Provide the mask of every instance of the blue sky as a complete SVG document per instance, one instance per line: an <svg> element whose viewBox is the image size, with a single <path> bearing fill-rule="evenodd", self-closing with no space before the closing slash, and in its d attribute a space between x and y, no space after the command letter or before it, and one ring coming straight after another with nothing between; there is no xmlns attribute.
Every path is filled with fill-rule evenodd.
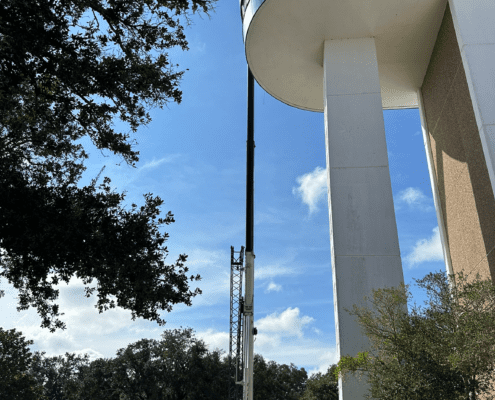
<svg viewBox="0 0 495 400"><path fill-rule="evenodd" d="M171 60L187 70L182 83L183 103L152 111L153 122L135 135L141 159L136 168L128 167L119 159L90 147L85 182L89 182L106 165L104 175L109 176L116 190L127 191L127 202L142 203L142 194L150 192L164 199L164 213L171 209L177 222L164 229L171 235L168 243L170 264L181 253L187 253L190 272L202 274L203 279L198 285L204 294L195 298L192 307L179 306L166 316L167 325L163 328L145 320L132 321L129 312L118 308L99 315L94 306L95 300L83 297L83 284L76 279L60 286L60 305L69 329L52 334L39 328L41 321L34 310L16 313L16 292L3 280L0 285L7 293L1 300L0 325L6 329L16 327L35 342L32 350L45 350L49 356L68 352L88 353L94 357L113 357L118 349L142 338L159 338L164 328L190 327L213 348L228 349L230 245L238 249L245 241L246 69L238 1L219 0L216 11L208 18L193 18L193 25L187 30L190 52L172 51ZM276 100L256 85L255 102L255 233L254 250L256 255L255 322L259 332L254 351L280 363L293 363L310 371L323 370L336 361L328 213L326 192L325 151L323 114L294 109ZM431 271L445 270L426 161L418 110L384 111L391 177L405 280L407 284ZM412 291L419 303L423 295Z"/></svg>

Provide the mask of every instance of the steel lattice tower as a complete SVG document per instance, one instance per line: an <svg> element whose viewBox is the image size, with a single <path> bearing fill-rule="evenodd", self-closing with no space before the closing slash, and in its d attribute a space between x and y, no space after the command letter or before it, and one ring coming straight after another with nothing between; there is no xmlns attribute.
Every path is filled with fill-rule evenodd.
<svg viewBox="0 0 495 400"><path fill-rule="evenodd" d="M242 292L244 265L244 247L238 252L234 251L233 245L231 248L231 265L230 288L230 329L229 352L229 400L242 400L243 386L237 383L243 381L243 331L242 327L243 301Z"/></svg>

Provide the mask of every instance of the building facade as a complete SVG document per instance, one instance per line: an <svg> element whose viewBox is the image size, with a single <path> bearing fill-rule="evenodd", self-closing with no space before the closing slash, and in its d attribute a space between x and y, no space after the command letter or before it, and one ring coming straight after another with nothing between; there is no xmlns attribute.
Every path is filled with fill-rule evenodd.
<svg viewBox="0 0 495 400"><path fill-rule="evenodd" d="M484 278L491 278L495 284L495 198L489 170L492 166L489 162L493 152L494 139L493 121L483 111L495 113L495 45L487 43L482 45L492 52L492 59L486 67L486 71L477 71L475 64L470 68L469 54L462 58L461 50L468 54L469 47L461 45L458 39L463 33L460 27L456 30L450 4L447 3L443 18L419 94L422 98L421 111L427 154L431 161L430 174L436 199L437 214L442 233L446 262L454 273L463 271L474 275L478 273ZM463 2L454 2L454 7L463 8ZM475 72L481 74L488 72L488 76L472 76ZM476 27L476 20L470 19L469 24ZM478 88L478 84L488 84L487 88ZM491 6L490 10L495 18L495 7ZM484 37L495 43L495 38ZM485 83L480 82L483 78L488 79ZM471 76L466 73L466 65ZM489 104L477 104L482 101ZM474 111L478 108L478 117ZM486 60L479 59L480 64ZM472 92L475 98L473 102ZM483 144L485 138L485 150Z"/></svg>

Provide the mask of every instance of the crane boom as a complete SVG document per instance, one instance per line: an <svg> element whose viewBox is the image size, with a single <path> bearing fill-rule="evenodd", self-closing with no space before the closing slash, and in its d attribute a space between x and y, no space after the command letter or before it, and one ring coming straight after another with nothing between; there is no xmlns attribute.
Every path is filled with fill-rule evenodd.
<svg viewBox="0 0 495 400"><path fill-rule="evenodd" d="M242 385L242 400L253 400L254 336L256 332L254 325L254 261L255 257L253 249L254 245L254 151L255 147L254 136L254 78L248 66L248 78L247 135L246 193L246 258L245 269L242 265L242 258L244 254L244 247L242 247L238 260L234 257L235 251L231 246L231 280L230 325L229 372L230 376L229 383L229 400L240 400L237 385ZM245 271L245 296L242 298L242 275ZM239 377L242 372L242 380L239 382Z"/></svg>
<svg viewBox="0 0 495 400"><path fill-rule="evenodd" d="M255 148L254 135L254 77L248 65L247 106L247 147L246 180L246 280L244 304L244 356L245 360L244 371L244 385L243 400L253 400L253 383L254 339L254 260L255 256L253 251L254 243L254 152Z"/></svg>

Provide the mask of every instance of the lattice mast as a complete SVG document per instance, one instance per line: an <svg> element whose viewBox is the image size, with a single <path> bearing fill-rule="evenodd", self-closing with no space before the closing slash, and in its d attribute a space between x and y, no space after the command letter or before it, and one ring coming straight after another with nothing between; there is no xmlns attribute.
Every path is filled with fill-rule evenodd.
<svg viewBox="0 0 495 400"><path fill-rule="evenodd" d="M243 392L243 299L242 295L243 289L244 257L244 247L242 246L240 251L237 253L232 245L231 250L231 264L230 287L230 329L229 352L229 400L241 400Z"/></svg>

